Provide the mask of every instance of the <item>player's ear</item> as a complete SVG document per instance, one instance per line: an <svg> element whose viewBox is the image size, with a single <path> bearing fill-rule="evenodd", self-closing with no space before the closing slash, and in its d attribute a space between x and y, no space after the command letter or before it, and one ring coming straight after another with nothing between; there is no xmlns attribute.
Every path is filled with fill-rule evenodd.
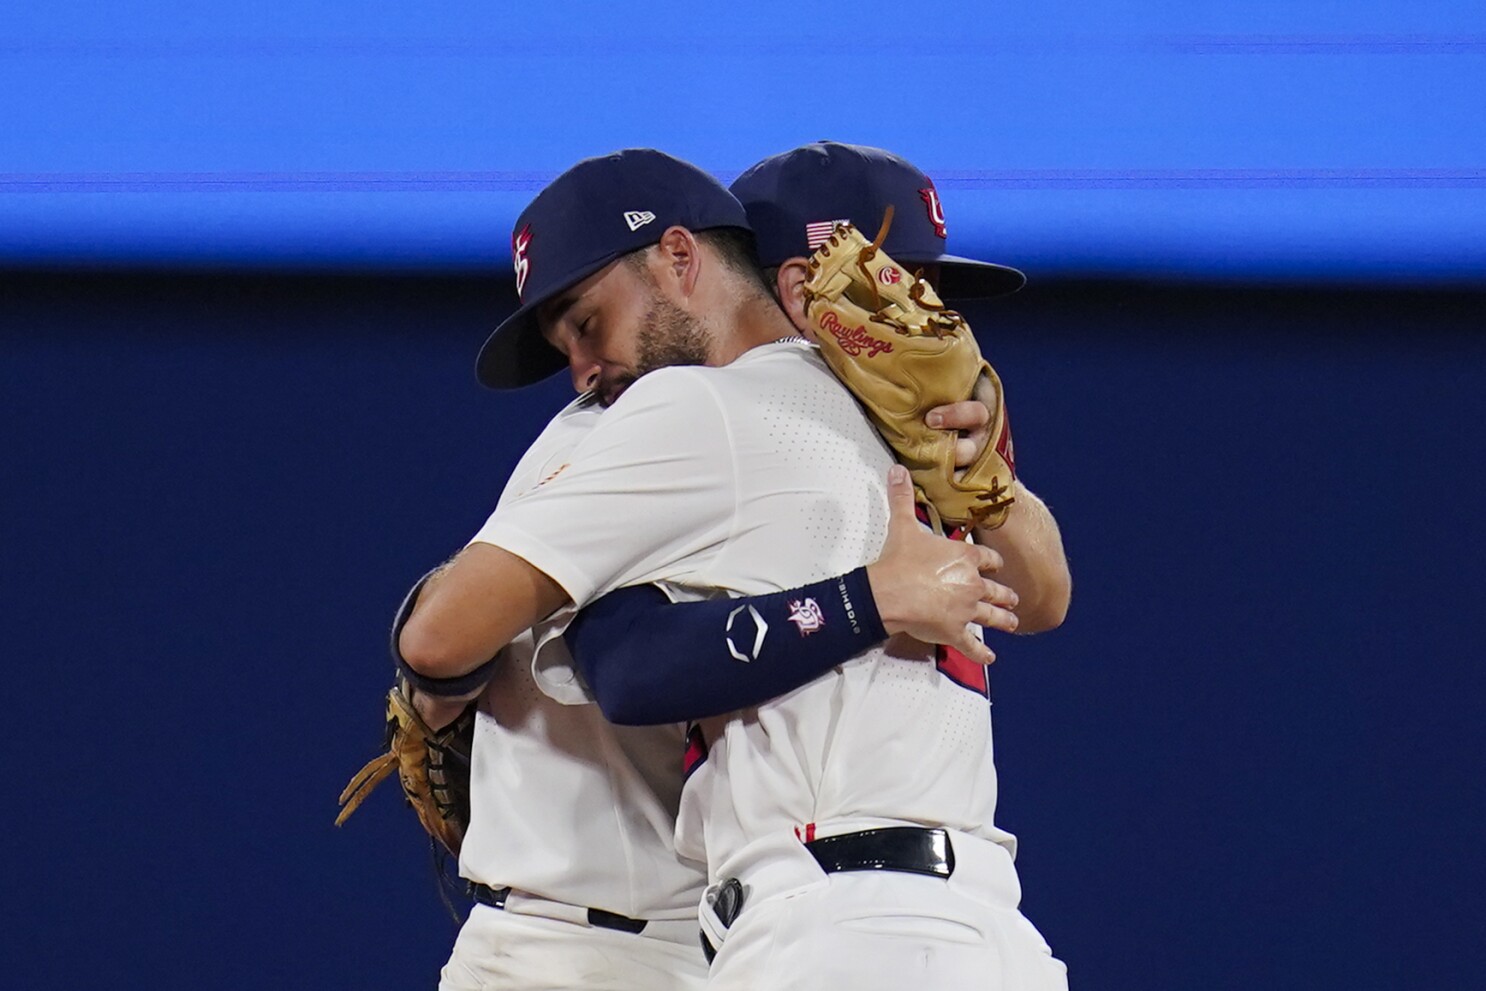
<svg viewBox="0 0 1486 991"><path fill-rule="evenodd" d="M782 307L796 328L809 339L814 340L814 334L806 315L805 308L804 285L809 273L807 261L803 256L786 260L779 266L775 279L775 293Z"/></svg>
<svg viewBox="0 0 1486 991"><path fill-rule="evenodd" d="M652 258L661 271L656 272L661 284L678 292L683 297L689 297L694 293L701 268L699 244L694 234L685 227L674 225L663 233L652 254Z"/></svg>

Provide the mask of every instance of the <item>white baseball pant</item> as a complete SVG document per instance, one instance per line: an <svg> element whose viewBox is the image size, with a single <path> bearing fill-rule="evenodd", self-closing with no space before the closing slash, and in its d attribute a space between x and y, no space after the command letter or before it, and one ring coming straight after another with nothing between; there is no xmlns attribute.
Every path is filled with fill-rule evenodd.
<svg viewBox="0 0 1486 991"><path fill-rule="evenodd" d="M459 932L451 956L440 974L439 991L702 991L707 972L694 921L651 924L665 935L633 934L564 920L503 910L477 903Z"/></svg>
<svg viewBox="0 0 1486 991"><path fill-rule="evenodd" d="M1068 991L1066 968L1033 925L1019 912L1020 890L1009 854L996 843L951 831L957 865L949 879L883 870L824 873L802 844L788 840L771 845L768 854L738 875L746 892L743 908L726 933L711 970L706 991L821 991L826 988L865 991ZM715 933L720 927L703 904L703 928Z"/></svg>

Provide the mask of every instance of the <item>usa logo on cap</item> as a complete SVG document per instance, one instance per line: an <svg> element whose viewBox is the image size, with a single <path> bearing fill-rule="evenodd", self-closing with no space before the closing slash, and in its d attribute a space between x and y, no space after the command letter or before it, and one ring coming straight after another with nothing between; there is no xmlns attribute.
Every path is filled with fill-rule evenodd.
<svg viewBox="0 0 1486 991"><path fill-rule="evenodd" d="M518 298L522 295L526 281L530 271L530 262L527 253L532 238L531 225L528 224L512 237L513 268L515 273Z"/></svg>
<svg viewBox="0 0 1486 991"><path fill-rule="evenodd" d="M947 239L944 213L937 191L931 181L927 187L918 191L920 196L925 202L931 222L934 226L936 234L943 239Z"/></svg>

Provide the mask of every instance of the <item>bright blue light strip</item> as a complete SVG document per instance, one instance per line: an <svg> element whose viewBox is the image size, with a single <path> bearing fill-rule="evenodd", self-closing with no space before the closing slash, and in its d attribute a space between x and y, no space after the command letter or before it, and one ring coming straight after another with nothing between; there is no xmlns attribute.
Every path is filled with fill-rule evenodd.
<svg viewBox="0 0 1486 991"><path fill-rule="evenodd" d="M969 190L1006 189L1262 189L1415 189L1419 188L1462 189L1486 188L1486 169L1158 169L1136 170L1084 169L936 169L934 178L939 187ZM74 173L0 174L0 193L247 192L537 192L555 177L555 172L336 172ZM739 170L713 172L722 182L731 182Z"/></svg>
<svg viewBox="0 0 1486 991"><path fill-rule="evenodd" d="M1037 273L1193 274L1224 278L1350 277L1486 281L1486 6L1478 0L1362 0L1238 6L1217 0L1094 1L1057 5L921 0L908 20L890 0L855 0L853 23L894 23L900 30L844 43L837 23L802 20L796 0L682 7L587 0L518 5L451 0L435 5L346 6L341 0L271 0L239 6L160 0L144 6L81 1L17 6L0 21L0 265L141 264L504 268L511 221L542 184L578 159L628 145L652 145L730 175L760 157L822 136L893 148L929 172L943 190L954 250L1009 261Z"/></svg>

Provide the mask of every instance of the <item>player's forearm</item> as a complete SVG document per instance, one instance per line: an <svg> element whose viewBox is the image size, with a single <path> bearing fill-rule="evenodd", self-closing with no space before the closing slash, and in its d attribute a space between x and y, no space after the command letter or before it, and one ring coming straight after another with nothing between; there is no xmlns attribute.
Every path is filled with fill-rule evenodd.
<svg viewBox="0 0 1486 991"><path fill-rule="evenodd" d="M1064 621L1071 597L1071 577L1058 524L1045 504L1020 482L1016 482L1014 503L1004 525L994 530L975 532L976 542L995 549L1003 556L1005 563L997 574L997 580L1011 587L1020 599L1015 611L1019 620L1018 633L1035 633L1053 629Z"/></svg>
<svg viewBox="0 0 1486 991"><path fill-rule="evenodd" d="M787 591L741 598L672 603L654 586L624 587L585 607L566 632L565 641L606 718L617 724L642 725L685 721L719 715L763 703L797 688L886 639L865 567L851 573Z"/></svg>
<svg viewBox="0 0 1486 991"><path fill-rule="evenodd" d="M432 697L414 690L412 699L414 709L429 727L436 731L442 730L458 718L469 704L469 700L459 701Z"/></svg>
<svg viewBox="0 0 1486 991"><path fill-rule="evenodd" d="M476 542L463 550L452 562L429 578L399 636L397 645L405 662L413 671L430 678L448 679L462 677L488 663L510 641L568 601L567 594L556 582L521 558L493 545Z"/></svg>

